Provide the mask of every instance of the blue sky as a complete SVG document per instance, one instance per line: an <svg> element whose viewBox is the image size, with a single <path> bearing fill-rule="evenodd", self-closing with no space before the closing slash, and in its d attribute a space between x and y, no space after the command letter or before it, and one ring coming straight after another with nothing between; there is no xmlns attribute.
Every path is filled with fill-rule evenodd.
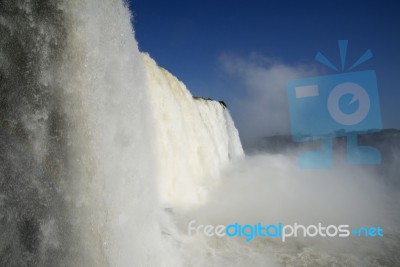
<svg viewBox="0 0 400 267"><path fill-rule="evenodd" d="M394 127L400 128L400 90L398 84L400 80L400 15L400 3L394 1L234 1L211 0L195 1L130 0L130 6L133 11L135 32L140 50L148 52L157 62L185 83L193 95L225 100L230 108L234 118L240 116L242 105L238 104L243 99L258 98L246 87L253 86L244 78L243 69L233 71L229 66L241 61L241 68L248 66L267 71L275 64L295 69L301 68L300 74L314 73L303 69L311 68L327 74L334 73L314 61L315 55L319 50L338 66L340 61L337 44L338 39L349 39L347 62L352 63L369 48L375 56L355 70L374 69L377 73L383 123L385 128Z"/></svg>

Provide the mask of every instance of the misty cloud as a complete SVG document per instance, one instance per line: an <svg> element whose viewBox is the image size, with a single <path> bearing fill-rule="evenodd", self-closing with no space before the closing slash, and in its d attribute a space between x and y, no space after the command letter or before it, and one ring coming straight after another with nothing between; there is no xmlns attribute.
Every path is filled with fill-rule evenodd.
<svg viewBox="0 0 400 267"><path fill-rule="evenodd" d="M224 54L220 56L220 62L224 71L239 83L243 90L244 97L233 101L231 108L233 112L235 123L239 130L242 141L245 146L250 144L258 138L278 134L289 134L290 130L288 106L285 88L288 80L297 78L317 75L318 71L316 67L303 64L293 65L288 65L278 60L271 59L254 53L246 58L228 54Z"/></svg>

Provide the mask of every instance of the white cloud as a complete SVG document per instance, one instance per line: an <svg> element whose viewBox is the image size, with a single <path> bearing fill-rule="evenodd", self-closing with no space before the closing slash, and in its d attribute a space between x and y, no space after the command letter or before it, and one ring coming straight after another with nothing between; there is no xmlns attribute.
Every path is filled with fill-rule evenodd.
<svg viewBox="0 0 400 267"><path fill-rule="evenodd" d="M290 129L288 106L285 88L288 80L297 78L317 75L318 72L315 66L310 66L302 64L291 66L285 64L278 60L271 59L258 54L252 54L246 58L236 56L228 54L223 54L220 58L223 70L230 74L234 79L238 81L245 91L243 98L237 99L232 103L231 109L233 110L236 126L238 127L242 140L245 145L251 144L256 138L278 134L290 134Z"/></svg>

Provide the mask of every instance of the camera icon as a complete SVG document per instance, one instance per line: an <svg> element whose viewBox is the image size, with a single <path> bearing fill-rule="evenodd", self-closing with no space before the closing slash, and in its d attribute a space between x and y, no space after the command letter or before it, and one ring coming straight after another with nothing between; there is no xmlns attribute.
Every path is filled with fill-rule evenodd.
<svg viewBox="0 0 400 267"><path fill-rule="evenodd" d="M321 149L317 151L310 151L300 155L299 162L300 166L306 168L327 168L332 166L332 139L336 137L347 136L347 162L351 164L375 164L380 163L381 157L378 149L367 146L359 146L357 140L358 135L367 132L378 131L382 129L376 73L372 70L342 73L325 76L312 77L288 81L286 89L288 100L292 137L295 142L302 142L310 140L321 140Z"/></svg>

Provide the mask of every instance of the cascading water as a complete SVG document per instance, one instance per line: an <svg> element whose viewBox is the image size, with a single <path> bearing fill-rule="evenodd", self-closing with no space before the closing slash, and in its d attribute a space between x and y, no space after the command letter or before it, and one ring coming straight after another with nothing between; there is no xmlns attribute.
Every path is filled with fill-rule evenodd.
<svg viewBox="0 0 400 267"><path fill-rule="evenodd" d="M155 119L153 125L155 134L154 139L158 162L157 168L159 176L159 183L161 198L165 205L174 206L189 206L204 203L208 191L217 183L221 167L226 166L229 161L243 155L238 133L226 108L217 101L206 100L199 98L194 98L186 88L184 84L164 69L158 67L154 61L145 53L143 57L146 65L149 82L150 107Z"/></svg>
<svg viewBox="0 0 400 267"><path fill-rule="evenodd" d="M397 190L388 191L375 179L373 171L347 167L323 173L298 171L291 155L244 157L237 131L226 107L218 102L193 97L181 82L154 62L149 55L138 52L127 7L119 0L63 1L59 0L0 1L0 266L239 266L331 266L397 266L400 260L397 254L399 246L398 215L395 208L399 202ZM387 236L383 239L341 242L336 241L295 239L286 243L272 239L257 239L249 243L239 239L187 235L187 223L192 220L205 224L276 222L282 219L289 223L300 219L310 224L323 219L328 223L385 224Z"/></svg>
<svg viewBox="0 0 400 267"><path fill-rule="evenodd" d="M178 252L172 250L172 241L164 236L169 223L162 207L173 204L188 205L200 203L204 198L211 180L217 178L221 166L243 153L236 130L226 109L217 102L194 100L188 91L172 76L156 66L147 55L143 60L138 50L130 22L130 13L121 1L4 1L0 3L1 12L0 27L1 37L1 148L0 199L1 215L0 266L180 266ZM149 76L157 78L159 82L147 78L145 65Z"/></svg>
<svg viewBox="0 0 400 267"><path fill-rule="evenodd" d="M151 265L158 265L164 261L162 243L153 241L162 238L158 223L157 200L152 164L155 155L151 140L146 89L145 71L132 32L128 11L120 1L58 1L2 1L1 43L1 124L3 135L7 137L2 149L3 160L1 177L2 217L0 246L2 266L127 266L132 262L141 262Z"/></svg>

